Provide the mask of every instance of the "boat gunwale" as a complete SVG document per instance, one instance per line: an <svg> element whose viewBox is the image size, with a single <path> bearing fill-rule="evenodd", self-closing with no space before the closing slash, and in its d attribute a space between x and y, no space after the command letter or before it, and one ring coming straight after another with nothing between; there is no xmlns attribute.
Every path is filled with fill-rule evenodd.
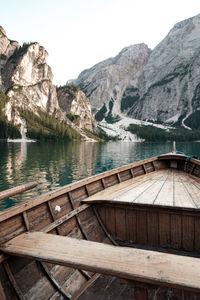
<svg viewBox="0 0 200 300"><path fill-rule="evenodd" d="M31 200L27 200L27 201L20 204L7 209L0 212L0 222L1 222L20 213L21 213L38 205L44 203L53 199L61 195L74 190L81 187L112 175L114 175L120 172L128 170L134 167L136 167L145 164L149 162L156 161L158 160L158 156L156 156L151 158L143 160L126 165L94 175L83 179L73 183L68 184L64 186L54 190L35 197L35 198Z"/></svg>
<svg viewBox="0 0 200 300"><path fill-rule="evenodd" d="M146 163L163 160L177 159L180 160L186 160L187 156L180 154L168 153L142 160L110 170L88 177L73 183L68 184L53 191L48 192L41 195L37 196L31 200L27 200L27 201L20 204L7 209L0 212L0 222L4 221L9 218L13 217L16 215L28 210L41 204L47 202L64 194L72 191L78 188L83 187L98 180L100 180L112 175L115 175L121 172L140 166L145 165ZM200 161L191 157L190 161L195 164L200 165ZM197 179L199 178L194 176L193 178ZM155 172L156 170L152 171Z"/></svg>

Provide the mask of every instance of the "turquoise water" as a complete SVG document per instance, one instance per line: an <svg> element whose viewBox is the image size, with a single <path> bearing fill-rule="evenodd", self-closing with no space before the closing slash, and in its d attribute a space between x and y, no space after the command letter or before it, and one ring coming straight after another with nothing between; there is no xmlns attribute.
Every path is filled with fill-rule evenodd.
<svg viewBox="0 0 200 300"><path fill-rule="evenodd" d="M95 174L99 173L124 165L146 158L147 158L172 151L172 143L148 143L118 142L97 143L79 142L64 142L16 143L9 143L0 141L0 191L29 182L34 181L38 183L37 187L20 195L18 195L0 202L0 211L18 203L33 198L42 193L55 189L59 187ZM200 142L188 143L177 143L177 150L181 151L188 154L195 154L200 157Z"/></svg>

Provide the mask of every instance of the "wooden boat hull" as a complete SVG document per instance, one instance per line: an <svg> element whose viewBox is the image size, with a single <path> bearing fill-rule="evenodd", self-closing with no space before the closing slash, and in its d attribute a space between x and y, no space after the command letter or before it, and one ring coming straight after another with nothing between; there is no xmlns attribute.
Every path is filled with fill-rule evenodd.
<svg viewBox="0 0 200 300"><path fill-rule="evenodd" d="M51 192L0 213L0 242L1 246L0 263L0 299L117 299L200 299L200 286L196 286L191 277L191 283L177 285L167 279L161 281L157 278L152 279L134 275L134 279L125 277L119 272L115 277L113 272L106 271L106 261L101 273L98 268L80 268L57 264L56 257L50 262L39 260L35 257L29 258L24 254L19 257L19 253L13 254L14 249L7 251L10 243L16 248L15 238L21 238L25 232L41 232L65 237L118 246L140 249L166 253L172 253L181 256L186 255L193 258L199 257L200 247L200 216L198 207L182 207L141 203L123 202L105 199L92 200L95 195L100 195L102 191L117 190L120 184L133 180L137 180L143 176L167 170L171 170L172 162L176 162L177 169L188 174L199 183L200 171L200 164L199 160L191 159L186 167L185 161L186 157L182 155L174 155L170 154L152 158L97 175ZM94 244L89 243L89 248Z"/></svg>

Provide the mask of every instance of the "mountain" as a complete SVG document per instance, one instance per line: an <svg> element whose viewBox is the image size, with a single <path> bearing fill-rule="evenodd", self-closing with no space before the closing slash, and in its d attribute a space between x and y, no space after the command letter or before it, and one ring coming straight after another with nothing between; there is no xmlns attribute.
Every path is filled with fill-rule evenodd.
<svg viewBox="0 0 200 300"><path fill-rule="evenodd" d="M91 68L82 72L74 82L74 84L78 85L90 100L93 110L96 114L96 118L99 122L105 117L112 122L112 121L119 119L121 111L127 106L127 101L122 101L124 96L124 92L129 84L134 81L136 91L134 92L137 98L137 92L142 74L142 70L147 61L150 54L150 49L144 44L137 44L139 45L130 46L123 49L116 57L108 59L99 63Z"/></svg>
<svg viewBox="0 0 200 300"><path fill-rule="evenodd" d="M92 132L96 132L97 128L97 123L93 115L90 102L89 101L85 94L81 91L79 87L72 85L67 85L65 86L57 87L57 94L59 106L69 119L81 129L85 129L88 130Z"/></svg>
<svg viewBox="0 0 200 300"><path fill-rule="evenodd" d="M56 88L53 84L53 76L52 71L47 62L48 54L44 47L35 42L26 44L25 42L21 47L17 42L8 40L4 29L0 26L0 90L1 94L0 101L1 113L0 118L2 137L10 137L9 127L15 127L14 133L22 131L22 126L24 126L24 120L27 122L28 136L39 139L43 136L46 138L60 138L65 137L80 139L82 138L88 140L87 134L82 131L79 124L75 124L68 119L65 113L59 105ZM81 110L85 110L85 114L95 122L93 115L91 113L91 107L89 101L84 99L88 104ZM76 94L74 98L79 97ZM69 109L68 113L72 113Z"/></svg>
<svg viewBox="0 0 200 300"><path fill-rule="evenodd" d="M178 122L184 126L188 125L192 125L189 119L193 118L198 114L198 110L200 107L200 49L200 13L199 15L176 24L162 42L152 51L147 63L144 68L139 100L131 109L128 114L134 118L145 120L151 120L159 122L172 123L176 123Z"/></svg>
<svg viewBox="0 0 200 300"><path fill-rule="evenodd" d="M165 38L151 51L146 44L135 45L123 49L116 57L108 59L81 73L75 81L86 94L91 101L92 107L96 114L96 118L100 121L104 119L109 123L117 121L124 116L139 120L178 125L189 129L191 128L200 129L200 65L200 14L196 16L178 23L173 27Z"/></svg>

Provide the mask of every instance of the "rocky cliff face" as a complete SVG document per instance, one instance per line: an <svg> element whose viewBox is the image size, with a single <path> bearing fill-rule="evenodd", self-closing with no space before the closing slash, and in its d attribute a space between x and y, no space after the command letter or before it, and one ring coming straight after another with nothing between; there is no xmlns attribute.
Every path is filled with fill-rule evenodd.
<svg viewBox="0 0 200 300"><path fill-rule="evenodd" d="M197 112L200 108L200 15L183 21L175 25L163 41L151 52L146 45L142 44L129 47L121 51L118 56L100 63L88 70L83 71L79 76L76 82L86 94L90 100L93 108L97 113L97 119L101 120L105 117L108 122L113 120L109 117L111 114L126 115L133 118L143 120L150 120L156 122L175 123L183 126L187 128L189 118L198 117Z"/></svg>
<svg viewBox="0 0 200 300"><path fill-rule="evenodd" d="M59 107L56 93L56 89L52 82L53 76L50 68L47 63L47 59L48 55L45 49L37 43L32 43L19 48L9 57L2 71L2 89L9 96L10 100L6 107L6 111L8 120L15 119L15 124L19 115L18 110L13 111L13 107L18 107L36 112L38 108L51 113L59 111Z"/></svg>
<svg viewBox="0 0 200 300"><path fill-rule="evenodd" d="M183 126L188 116L192 114L200 108L199 88L200 84L200 14L194 17L176 24L166 37L152 52L144 69L140 92L140 98L129 112L129 115L135 118L145 120L151 120L161 122L175 122L179 121Z"/></svg>
<svg viewBox="0 0 200 300"><path fill-rule="evenodd" d="M97 123L92 112L91 105L88 99L82 91L78 88L72 85L71 86L67 85L57 89L57 95L58 97L59 105L63 112L65 112L67 117L75 124L80 128L82 129L86 129L92 131L96 131L97 127Z"/></svg>
<svg viewBox="0 0 200 300"><path fill-rule="evenodd" d="M94 118L92 121L91 107L89 101L81 91L75 94L69 107L64 109L59 106L56 88L53 84L53 75L51 69L47 63L48 55L47 51L42 46L37 43L24 44L21 46L16 42L10 41L6 36L5 30L0 26L0 91L4 92L8 97L9 100L5 102L4 112L7 120L20 129L23 125L23 116L25 111L26 117L28 111L40 118L43 112L43 119L46 112L45 118L49 118L53 115L54 121L59 123L64 121L67 124L84 139L88 139L85 133L79 129L83 127L92 130L96 127ZM66 118L66 114L70 114L79 115L79 122L73 124ZM51 135L52 128L49 128L48 131ZM59 94L61 98L60 102L62 105L62 95ZM41 129L45 132L47 131L45 128ZM31 123L32 128L35 126Z"/></svg>
<svg viewBox="0 0 200 300"><path fill-rule="evenodd" d="M16 50L17 48L18 50L20 46L16 41L12 41L7 38L5 30L0 25L0 89L2 89L2 71L7 62L9 58Z"/></svg>
<svg viewBox="0 0 200 300"><path fill-rule="evenodd" d="M135 85L135 89L138 89L143 68L150 54L150 49L144 44L139 44L125 48L115 57L104 61L87 70L82 72L74 83L82 89L90 100L94 112L98 111L97 120L101 121L105 117L109 118L116 117L121 113L121 99L123 98L124 92L131 82ZM126 100L123 101L122 109L127 106Z"/></svg>

